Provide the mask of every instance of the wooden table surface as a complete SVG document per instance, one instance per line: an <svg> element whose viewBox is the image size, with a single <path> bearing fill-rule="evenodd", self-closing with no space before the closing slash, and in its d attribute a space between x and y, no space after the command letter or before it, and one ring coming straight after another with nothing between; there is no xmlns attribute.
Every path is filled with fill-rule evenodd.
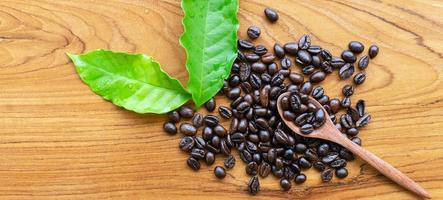
<svg viewBox="0 0 443 200"><path fill-rule="evenodd" d="M308 181L301 185L294 185L290 192L282 192L277 179L269 177L261 181L262 191L253 198L246 193L246 177L243 163L239 162L223 181L217 180L212 173L213 167L203 166L198 173L191 171L185 164L187 155L178 150L179 135L167 136L160 127L166 116L136 114L119 108L95 95L79 78L65 52L79 53L98 48L144 53L155 57L169 73L186 83L185 54L178 42L182 29L181 23L182 13L179 0L1 0L0 8L0 199L247 199L416 199L417 197L397 186L360 160L349 163L350 175L346 179L320 184L319 173L308 170ZM253 24L262 28L262 37L256 42L271 45L277 41L283 43L295 40L306 32L312 36L313 43L321 45L338 55L350 40L359 40L368 46L373 43L380 45L380 55L369 64L367 82L356 90L352 100L365 99L374 122L360 132L364 146L407 174L428 190L435 200L443 198L443 1L434 0L310 1L280 0L241 0L239 14L240 23L239 36L244 37L248 26ZM327 78L323 85L331 96L339 96L340 89L347 81L339 81L335 74ZM279 23L271 24L264 19L263 10L267 6L275 7L280 13ZM217 97L218 103L227 103L223 97ZM223 157L217 157L216 163L221 164Z"/></svg>

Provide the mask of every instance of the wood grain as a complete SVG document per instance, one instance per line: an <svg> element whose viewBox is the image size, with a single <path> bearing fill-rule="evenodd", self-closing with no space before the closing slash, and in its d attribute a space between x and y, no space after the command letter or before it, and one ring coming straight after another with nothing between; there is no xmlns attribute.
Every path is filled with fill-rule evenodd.
<svg viewBox="0 0 443 200"><path fill-rule="evenodd" d="M270 177L261 182L262 192L253 198L245 192L247 179L241 162L221 182L212 175L212 167L203 167L198 174L188 169L185 163L186 155L177 149L178 136L168 136L160 129L165 116L135 114L116 107L93 93L80 80L65 52L79 53L97 48L146 53L156 58L168 72L186 83L187 75L184 69L185 55L177 40L182 32L180 1L170 0L73 0L69 1L49 0L22 1L18 0L1 0L0 5L0 153L0 199L246 199L323 199L413 199L418 198L394 184L363 162L357 161L350 163L348 178L325 184L320 183L317 172L308 171L308 182L293 187L289 193L281 192L277 180ZM374 121L360 133L365 147L404 172L429 191L433 199L443 199L443 71L443 2L435 0L422 1L416 0L405 1L387 0L359 1L341 1L241 0L239 15L241 25L239 33L242 38L248 26L254 24L261 27L264 33L256 42L271 46L276 41L283 43L295 40L306 32L312 36L313 42L329 49L336 55L342 51L350 40L358 40L367 45L374 43L380 45L380 55L370 63L367 83L357 89L353 102L364 97ZM346 81L339 82L337 76L329 76L323 85L331 96L337 96ZM280 20L274 25L264 20L263 11L265 6L272 6L280 12ZM225 103L224 97L217 97L218 102ZM222 158L218 157L216 162L220 165Z"/></svg>

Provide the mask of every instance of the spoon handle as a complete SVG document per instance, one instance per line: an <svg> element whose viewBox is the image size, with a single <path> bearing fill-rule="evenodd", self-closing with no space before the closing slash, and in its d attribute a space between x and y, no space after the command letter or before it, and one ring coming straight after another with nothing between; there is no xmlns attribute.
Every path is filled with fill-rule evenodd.
<svg viewBox="0 0 443 200"><path fill-rule="evenodd" d="M423 188L403 173L372 153L349 140L340 133L338 133L339 137L334 139L334 142L340 144L364 160L376 169L381 173L393 181L407 189L423 197L427 198L431 198L428 192Z"/></svg>

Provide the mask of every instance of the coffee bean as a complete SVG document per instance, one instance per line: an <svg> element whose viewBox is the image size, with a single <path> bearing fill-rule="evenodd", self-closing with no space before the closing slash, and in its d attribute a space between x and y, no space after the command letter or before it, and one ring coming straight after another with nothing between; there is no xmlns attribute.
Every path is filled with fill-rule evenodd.
<svg viewBox="0 0 443 200"><path fill-rule="evenodd" d="M206 152L205 159L205 163L208 165L212 165L215 161L215 155L211 152L207 151L209 152Z"/></svg>
<svg viewBox="0 0 443 200"><path fill-rule="evenodd" d="M360 128L366 125L370 122L371 118L371 116L367 114L366 114L360 118L356 123L356 127Z"/></svg>
<svg viewBox="0 0 443 200"><path fill-rule="evenodd" d="M322 162L320 161L316 161L318 162L314 162L313 166L314 168L315 169L320 172L324 171L326 169L326 165Z"/></svg>
<svg viewBox="0 0 443 200"><path fill-rule="evenodd" d="M288 58L284 58L280 61L281 65L281 68L284 69L289 69L291 67L292 63L290 59Z"/></svg>
<svg viewBox="0 0 443 200"><path fill-rule="evenodd" d="M177 128L174 123L170 122L165 122L163 126L164 131L171 135L173 135L177 133Z"/></svg>
<svg viewBox="0 0 443 200"><path fill-rule="evenodd" d="M248 163L245 169L247 174L250 175L257 175L258 166L256 162L252 162Z"/></svg>
<svg viewBox="0 0 443 200"><path fill-rule="evenodd" d="M234 99L238 98L240 95L241 91L239 87L235 87L235 88L230 89L227 95L227 97L233 100Z"/></svg>
<svg viewBox="0 0 443 200"><path fill-rule="evenodd" d="M279 168L278 168L275 166L270 167L272 168L272 172L274 176L276 176L278 178L282 178L284 176L284 172L283 169Z"/></svg>
<svg viewBox="0 0 443 200"><path fill-rule="evenodd" d="M341 149L339 153L340 157L348 161L353 160L354 160L354 156L353 156L352 152L348 151L350 150L345 149Z"/></svg>
<svg viewBox="0 0 443 200"><path fill-rule="evenodd" d="M250 104L248 102L244 101L240 103L236 108L238 111L238 112L242 113L246 113L250 108Z"/></svg>
<svg viewBox="0 0 443 200"><path fill-rule="evenodd" d="M219 149L221 141L220 137L216 135L214 135L211 140L211 142L212 146L218 149Z"/></svg>
<svg viewBox="0 0 443 200"><path fill-rule="evenodd" d="M321 53L322 49L320 46L316 45L310 45L307 50L308 50L309 53L313 54L317 54Z"/></svg>
<svg viewBox="0 0 443 200"><path fill-rule="evenodd" d="M218 109L220 116L221 116L226 119L230 119L232 116L232 112L228 107L224 106L220 106Z"/></svg>
<svg viewBox="0 0 443 200"><path fill-rule="evenodd" d="M312 161L310 162L316 161L318 160L318 156L315 150L316 149L307 149L304 154L304 157L310 161Z"/></svg>
<svg viewBox="0 0 443 200"><path fill-rule="evenodd" d="M170 122L175 123L179 122L180 120L180 115L178 111L176 110L172 111L168 113L168 118Z"/></svg>
<svg viewBox="0 0 443 200"><path fill-rule="evenodd" d="M332 68L337 69L338 69L345 65L345 61L342 59L337 57L333 57L330 61L330 63L332 67Z"/></svg>
<svg viewBox="0 0 443 200"><path fill-rule="evenodd" d="M189 157L187 161L187 165L192 169L195 171L198 171L200 168L200 164L198 160L192 157Z"/></svg>
<svg viewBox="0 0 443 200"><path fill-rule="evenodd" d="M358 54L363 52L364 50L364 46L361 42L355 41L351 41L348 45L349 50L353 52L354 53Z"/></svg>
<svg viewBox="0 0 443 200"><path fill-rule="evenodd" d="M293 42L289 42L291 43L286 43L283 48L284 48L284 51L288 54L292 55L296 55L298 51L299 48L297 43Z"/></svg>
<svg viewBox="0 0 443 200"><path fill-rule="evenodd" d="M247 188L249 193L253 195L255 195L259 192L260 188L260 182L259 184L258 176L253 176L248 183L248 188Z"/></svg>
<svg viewBox="0 0 443 200"><path fill-rule="evenodd" d="M358 112L359 116L359 117L363 117L365 113L365 101L363 100L359 100L356 105L356 108Z"/></svg>
<svg viewBox="0 0 443 200"><path fill-rule="evenodd" d="M206 144L205 140L201 137L197 136L198 137L194 137L195 147L197 148L204 149L206 145Z"/></svg>
<svg viewBox="0 0 443 200"><path fill-rule="evenodd" d="M327 169L321 173L321 178L323 182L329 182L331 181L333 176L333 172L332 169Z"/></svg>
<svg viewBox="0 0 443 200"><path fill-rule="evenodd" d="M214 146L210 144L207 144L206 148L207 150L216 154L217 154L221 151L220 150L219 148ZM215 139L217 136L214 136Z"/></svg>
<svg viewBox="0 0 443 200"><path fill-rule="evenodd" d="M192 157L198 160L203 159L205 156L205 151L202 149L194 148L193 150L192 148L191 155Z"/></svg>
<svg viewBox="0 0 443 200"><path fill-rule="evenodd" d="M234 156L230 155L224 160L224 165L227 169L231 169L235 166L236 160Z"/></svg>
<svg viewBox="0 0 443 200"><path fill-rule="evenodd" d="M346 113L351 116L351 117L353 121L357 121L360 117L358 111L355 109L351 107L348 108Z"/></svg>
<svg viewBox="0 0 443 200"><path fill-rule="evenodd" d="M312 58L310 54L305 50L299 50L297 53L297 57L301 62L304 66L308 65L312 62Z"/></svg>
<svg viewBox="0 0 443 200"><path fill-rule="evenodd" d="M321 55L323 59L323 60L327 61L331 61L332 57L332 54L330 53L331 52L325 49L322 49L321 54Z"/></svg>
<svg viewBox="0 0 443 200"><path fill-rule="evenodd" d="M323 95L320 99L316 100L325 107L326 110L327 106L327 105L329 101L329 96L325 95Z"/></svg>
<svg viewBox="0 0 443 200"><path fill-rule="evenodd" d="M262 162L258 168L258 174L262 177L267 177L271 171L271 167L268 163L264 162Z"/></svg>
<svg viewBox="0 0 443 200"><path fill-rule="evenodd" d="M304 82L301 86L300 89L300 93L306 94L310 94L312 91L313 87L311 82L307 81L308 82Z"/></svg>
<svg viewBox="0 0 443 200"><path fill-rule="evenodd" d="M340 169L336 169L335 174L338 178L344 178L348 176L348 172L346 168L338 168Z"/></svg>
<svg viewBox="0 0 443 200"><path fill-rule="evenodd" d="M339 71L339 75L341 79L346 79L353 75L354 71L355 70L353 65L348 63L347 63L341 67Z"/></svg>
<svg viewBox="0 0 443 200"><path fill-rule="evenodd" d="M289 137L284 131L280 129L276 129L274 133L274 137L278 143L283 144L281 145L285 145L289 144Z"/></svg>
<svg viewBox="0 0 443 200"><path fill-rule="evenodd" d="M203 118L203 122L204 122L206 126L212 127L216 127L214 126L218 125L219 121L219 118L216 116L212 115L207 115Z"/></svg>
<svg viewBox="0 0 443 200"><path fill-rule="evenodd" d="M252 71L258 73L264 73L266 70L266 65L261 62L254 62L251 66Z"/></svg>
<svg viewBox="0 0 443 200"><path fill-rule="evenodd" d="M253 52L261 56L265 55L268 51L266 47L263 45L259 45L255 46L255 47Z"/></svg>
<svg viewBox="0 0 443 200"><path fill-rule="evenodd" d="M291 184L289 180L284 178L280 180L280 185L284 191L287 191L291 188Z"/></svg>
<svg viewBox="0 0 443 200"><path fill-rule="evenodd" d="M298 73L291 73L289 76L289 78L293 84L299 85L303 83L304 79L303 75L302 75Z"/></svg>
<svg viewBox="0 0 443 200"><path fill-rule="evenodd" d="M182 106L178 109L180 110L178 111L181 117L185 118L189 118L193 117L194 113L194 112L190 107L186 106Z"/></svg>
<svg viewBox="0 0 443 200"><path fill-rule="evenodd" d="M266 8L265 8L264 12L267 18L270 22L275 22L279 19L279 15L278 14L274 9L268 7Z"/></svg>
<svg viewBox="0 0 443 200"><path fill-rule="evenodd" d="M353 123L352 117L351 116L347 114L343 114L342 116L341 114L340 121L342 126L347 129L352 128L354 124Z"/></svg>
<svg viewBox="0 0 443 200"><path fill-rule="evenodd" d="M285 50L284 49L280 44L276 43L274 46L274 54L279 58L283 58L285 54Z"/></svg>
<svg viewBox="0 0 443 200"><path fill-rule="evenodd" d="M244 93L248 94L252 92L253 88L252 90L252 87L249 82L242 82L244 83L240 83L242 84L240 85Z"/></svg>
<svg viewBox="0 0 443 200"><path fill-rule="evenodd" d="M326 119L324 110L320 108L318 108L315 112L314 117L315 115L315 122L321 124L319 125L323 125L324 121L325 123L325 119Z"/></svg>
<svg viewBox="0 0 443 200"><path fill-rule="evenodd" d="M357 59L353 52L349 51L350 50L346 50L342 52L341 56L344 61L348 63L352 63L356 62Z"/></svg>
<svg viewBox="0 0 443 200"><path fill-rule="evenodd" d="M222 179L226 176L226 172L224 168L220 166L216 166L214 169L214 173L217 178Z"/></svg>
<svg viewBox="0 0 443 200"><path fill-rule="evenodd" d="M331 109L331 110L333 113L337 113L340 109L341 107L341 103L339 99L335 98L333 99L331 99L329 103L329 105Z"/></svg>
<svg viewBox="0 0 443 200"><path fill-rule="evenodd" d="M260 56L254 53L245 53L244 56L245 54L245 59L250 62L256 62L260 60Z"/></svg>
<svg viewBox="0 0 443 200"><path fill-rule="evenodd" d="M195 142L193 138L189 136L186 136L184 137L180 140L179 145L180 149L184 151L191 151L194 146Z"/></svg>
<svg viewBox="0 0 443 200"><path fill-rule="evenodd" d="M328 74L332 73L333 69L329 61L324 61L323 63L322 61L320 68L327 74Z"/></svg>
<svg viewBox="0 0 443 200"><path fill-rule="evenodd" d="M243 63L241 64L240 65L239 74L241 81L246 81L248 80L251 73L251 66L249 64Z"/></svg>
<svg viewBox="0 0 443 200"><path fill-rule="evenodd" d="M239 143L243 142L245 138L243 134L239 132L235 132L237 133L232 134L231 139L234 143Z"/></svg>
<svg viewBox="0 0 443 200"><path fill-rule="evenodd" d="M225 154L226 155L230 155L231 153L230 147L228 146L225 139L222 139L220 143L220 149L221 153Z"/></svg>
<svg viewBox="0 0 443 200"><path fill-rule="evenodd" d="M246 40L239 39L241 40L238 40L238 45L240 48L247 49L252 49L254 48L254 44L250 41Z"/></svg>
<svg viewBox="0 0 443 200"><path fill-rule="evenodd" d="M319 56L318 55L314 55L313 57L312 55L312 65L315 67L320 67L322 63L322 62ZM327 62L326 60L325 62Z"/></svg>
<svg viewBox="0 0 443 200"><path fill-rule="evenodd" d="M305 158L304 157L300 157L298 161L299 166L305 169L311 168L312 166L311 162Z"/></svg>
<svg viewBox="0 0 443 200"><path fill-rule="evenodd" d="M278 72L278 68L277 64L273 63L269 64L268 65L268 73L271 75L273 75Z"/></svg>
<svg viewBox="0 0 443 200"><path fill-rule="evenodd" d="M192 123L194 127L198 128L202 125L203 121L203 116L199 113L195 113L192 119Z"/></svg>
<svg viewBox="0 0 443 200"><path fill-rule="evenodd" d="M311 94L315 99L319 99L324 95L324 91L323 87L319 86L315 86L317 87L313 88L312 94Z"/></svg>
<svg viewBox="0 0 443 200"><path fill-rule="evenodd" d="M214 133L219 136L222 137L226 136L227 132L225 128L224 127L220 125L216 125L214 128Z"/></svg>
<svg viewBox="0 0 443 200"><path fill-rule="evenodd" d="M213 135L213 131L211 127L204 127L202 134L202 138L207 141L211 139L212 139Z"/></svg>
<svg viewBox="0 0 443 200"><path fill-rule="evenodd" d="M309 134L313 132L314 131L314 127L310 124L307 124L303 125L300 129L301 133L305 134Z"/></svg>
<svg viewBox="0 0 443 200"><path fill-rule="evenodd" d="M295 179L295 183L300 184L304 183L306 180L306 175L304 174L300 174L296 176Z"/></svg>
<svg viewBox="0 0 443 200"><path fill-rule="evenodd" d="M272 76L271 75L267 73L263 73L262 75L261 73L261 77L262 83L266 84L269 83L270 83Z"/></svg>
<svg viewBox="0 0 443 200"><path fill-rule="evenodd" d="M284 118L289 121L293 121L296 117L296 114L290 111L284 111L283 114Z"/></svg>
<svg viewBox="0 0 443 200"><path fill-rule="evenodd" d="M278 86L282 84L284 80L284 79L283 75L279 74L276 74L272 77L271 82L271 86Z"/></svg>
<svg viewBox="0 0 443 200"><path fill-rule="evenodd" d="M239 85L240 84L240 80L239 76L235 75L232 75L229 79L229 86L231 87L235 87Z"/></svg>
<svg viewBox="0 0 443 200"><path fill-rule="evenodd" d="M317 71L313 73L310 77L310 81L313 83L318 83L324 80L326 76L326 74L322 71Z"/></svg>
<svg viewBox="0 0 443 200"><path fill-rule="evenodd" d="M345 97L341 102L341 106L345 108L349 108L351 105L351 99L349 97Z"/></svg>
<svg viewBox="0 0 443 200"><path fill-rule="evenodd" d="M379 49L377 45L372 45L369 47L368 54L371 59L377 56L377 55L379 51Z"/></svg>
<svg viewBox="0 0 443 200"><path fill-rule="evenodd" d="M322 162L328 164L332 162L336 159L337 159L338 155L338 153L336 152L331 152L325 156L321 159Z"/></svg>
<svg viewBox="0 0 443 200"><path fill-rule="evenodd" d="M266 64L271 64L274 60L276 57L270 52L265 54L264 54L261 59L262 62Z"/></svg>
<svg viewBox="0 0 443 200"><path fill-rule="evenodd" d="M366 54L365 56L362 56L359 61L358 64L359 69L363 70L367 68L369 63L369 58Z"/></svg>
<svg viewBox="0 0 443 200"><path fill-rule="evenodd" d="M247 31L247 36L248 34L249 38L254 39L258 38L260 36L261 32L260 28L256 26L250 26Z"/></svg>
<svg viewBox="0 0 443 200"><path fill-rule="evenodd" d="M311 44L311 40L309 36L310 35L304 35L299 39L298 43L298 47L301 49L306 49L304 50L308 49Z"/></svg>
<svg viewBox="0 0 443 200"><path fill-rule="evenodd" d="M351 140L352 142L360 146L362 145L362 142L360 138L358 137L353 137Z"/></svg>
<svg viewBox="0 0 443 200"><path fill-rule="evenodd" d="M338 159L330 163L330 166L334 168L341 168L346 166L347 164L346 160L342 159Z"/></svg>
<svg viewBox="0 0 443 200"><path fill-rule="evenodd" d="M185 134L186 135L191 136L195 135L197 131L196 126L195 128L192 124L188 123L184 122L186 123L182 123L179 128L181 133Z"/></svg>
<svg viewBox="0 0 443 200"><path fill-rule="evenodd" d="M247 131L248 125L248 121L245 119L241 119L238 126L238 131L244 133Z"/></svg>
<svg viewBox="0 0 443 200"><path fill-rule="evenodd" d="M354 80L353 78L355 84L359 85L363 83L364 83L364 82L366 78L366 74L364 72L360 72L358 73L354 76Z"/></svg>
<svg viewBox="0 0 443 200"><path fill-rule="evenodd" d="M350 97L354 92L354 87L351 85L348 84L346 85L342 88L342 94L346 97Z"/></svg>

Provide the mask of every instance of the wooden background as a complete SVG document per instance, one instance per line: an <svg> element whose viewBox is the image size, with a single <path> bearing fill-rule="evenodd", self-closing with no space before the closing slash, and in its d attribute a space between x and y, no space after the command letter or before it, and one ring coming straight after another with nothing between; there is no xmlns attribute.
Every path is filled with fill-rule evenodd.
<svg viewBox="0 0 443 200"><path fill-rule="evenodd" d="M350 175L346 179L325 184L319 183L319 174L312 170L308 172L308 182L293 187L290 192L281 192L277 180L270 177L261 181L262 189L259 195L252 197L245 192L247 179L241 161L222 182L213 176L211 167L204 166L198 174L189 170L185 163L187 155L177 150L179 135L169 136L162 132L161 125L166 117L155 115L140 115L118 108L90 91L80 80L65 52L80 53L97 48L146 53L156 58L168 72L186 83L185 54L177 41L182 31L180 2L176 0L0 0L0 199L260 199L391 199L415 199L416 197L398 187L361 161L350 163ZM360 133L365 147L400 169L425 187L435 199L443 199L443 14L443 1L432 0L312 1L278 0L241 0L239 15L241 26L238 34L244 38L246 28L252 24L262 27L263 35L256 42L271 45L276 41L283 43L295 40L306 32L312 36L313 42L329 49L337 56L351 40L360 40L368 46L374 42L380 46L380 55L371 62L366 83L357 89L353 102L364 97L374 121ZM329 76L324 85L330 96L338 96L340 88L346 83L335 76ZM270 5L280 12L280 20L275 25L264 20L263 8ZM227 102L220 96L217 102ZM221 164L222 158L218 157L216 163Z"/></svg>

